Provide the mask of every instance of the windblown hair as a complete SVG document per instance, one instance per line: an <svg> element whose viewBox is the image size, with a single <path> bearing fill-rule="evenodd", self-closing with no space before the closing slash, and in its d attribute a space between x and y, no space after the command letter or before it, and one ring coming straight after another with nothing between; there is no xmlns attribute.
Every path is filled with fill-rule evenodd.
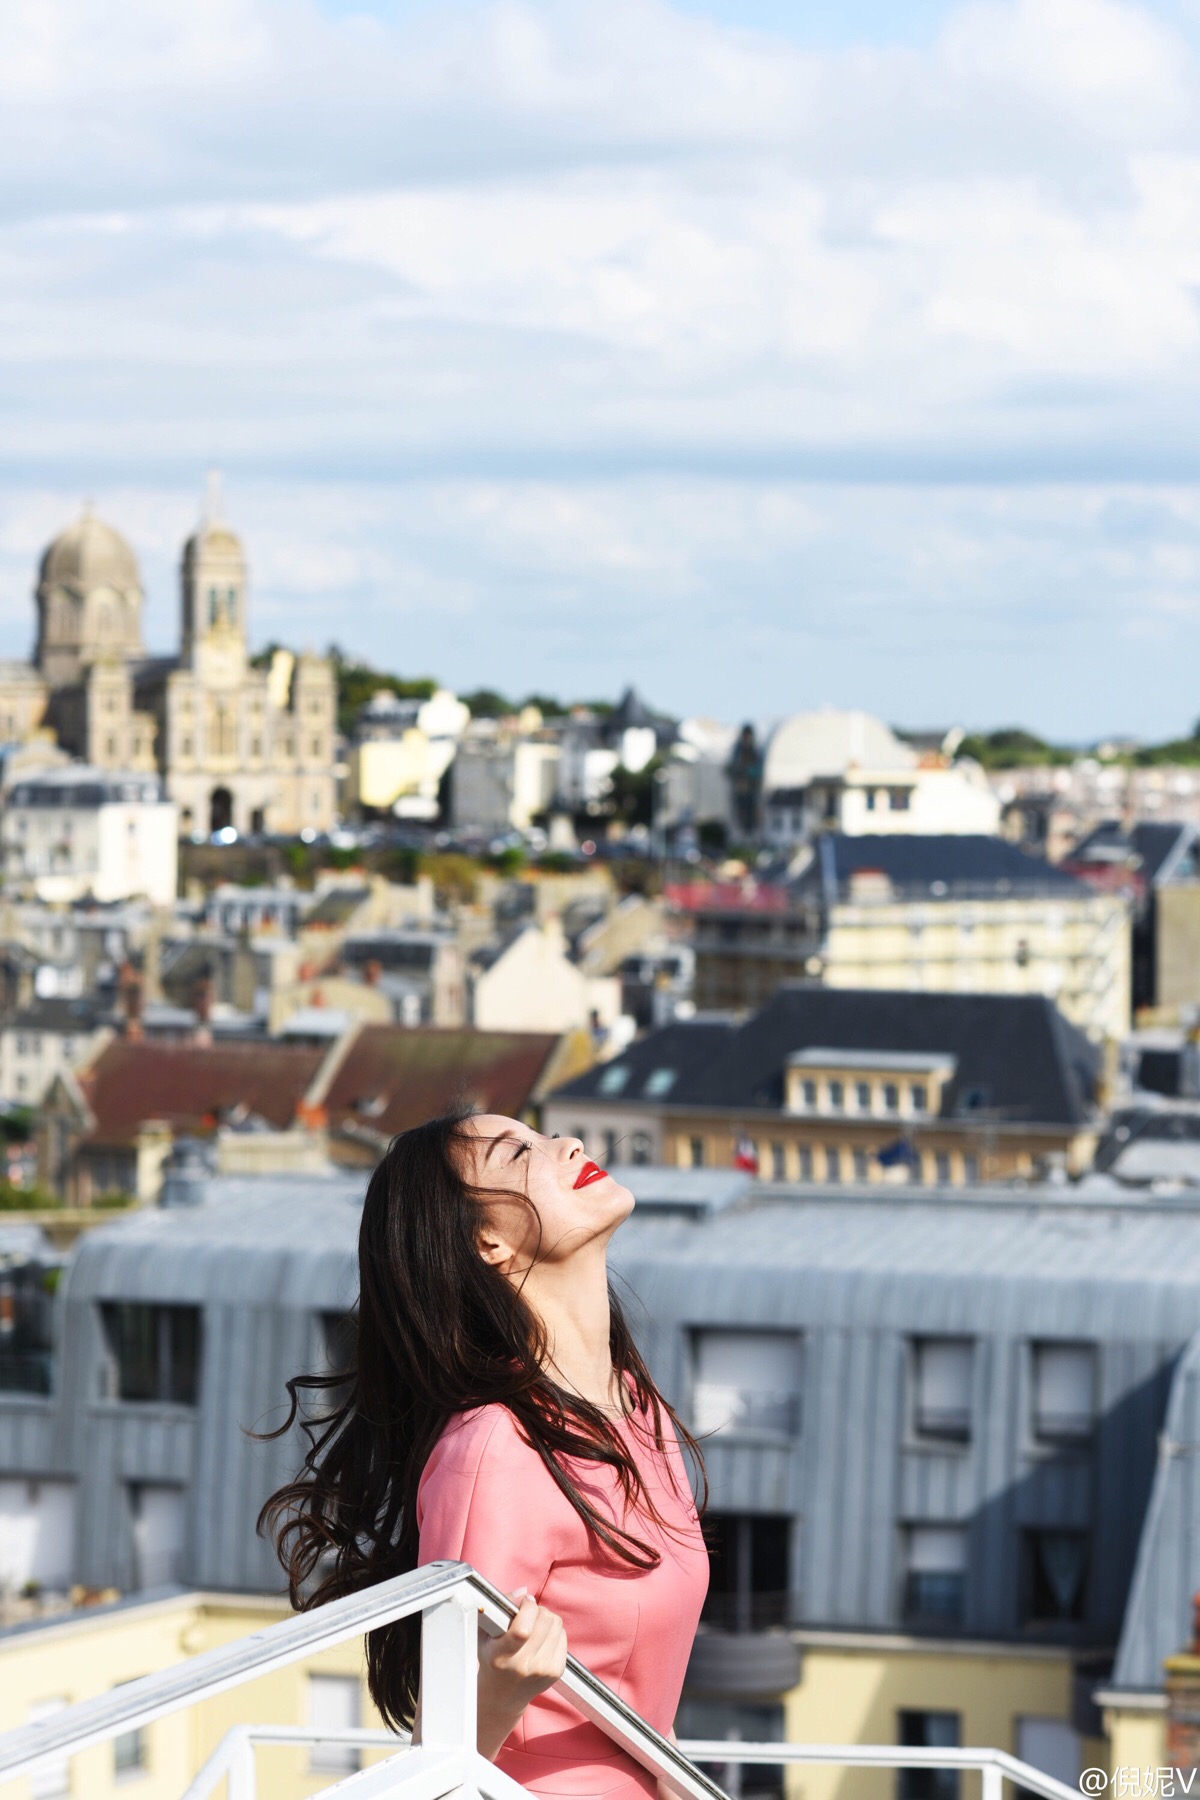
<svg viewBox="0 0 1200 1800"><path fill-rule="evenodd" d="M514 1283L485 1261L477 1244L488 1192L469 1185L462 1172L469 1109L462 1108L396 1136L368 1183L359 1236L359 1300L351 1367L288 1380L289 1414L271 1437L283 1436L297 1421L308 1444L299 1474L266 1501L257 1524L276 1544L293 1606L303 1610L414 1569L418 1558L416 1491L427 1460L452 1416L491 1402L505 1405L558 1486L605 1552L638 1569L656 1567L661 1555L626 1527L632 1512L659 1519L629 1449L610 1416L552 1379L543 1326ZM368 1683L378 1710L395 1728L412 1726L419 1685L419 1617L376 1628L367 1637ZM630 1383L661 1450L672 1425L703 1477L697 1443L655 1388L611 1290L611 1358L620 1380ZM605 1465L616 1472L626 1524L607 1518L575 1481L564 1458Z"/></svg>

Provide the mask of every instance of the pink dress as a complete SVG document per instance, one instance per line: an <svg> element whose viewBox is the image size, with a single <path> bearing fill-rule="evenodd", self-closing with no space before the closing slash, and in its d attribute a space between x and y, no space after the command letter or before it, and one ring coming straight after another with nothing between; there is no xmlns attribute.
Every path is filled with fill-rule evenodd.
<svg viewBox="0 0 1200 1800"><path fill-rule="evenodd" d="M609 1553L587 1529L503 1405L493 1404L461 1414L450 1422L428 1460L418 1490L419 1563L443 1559L467 1561L507 1593L522 1586L564 1620L569 1650L662 1734L671 1729L708 1581L708 1561L682 1458L668 1421L666 1454L656 1448L650 1421L640 1413L620 1423L642 1477L667 1530L642 1514L623 1520L616 1474L603 1465L578 1461L570 1472L594 1503L661 1554L657 1568L634 1569ZM640 1800L656 1794L656 1781L553 1688L531 1702L494 1760L512 1779L538 1795Z"/></svg>

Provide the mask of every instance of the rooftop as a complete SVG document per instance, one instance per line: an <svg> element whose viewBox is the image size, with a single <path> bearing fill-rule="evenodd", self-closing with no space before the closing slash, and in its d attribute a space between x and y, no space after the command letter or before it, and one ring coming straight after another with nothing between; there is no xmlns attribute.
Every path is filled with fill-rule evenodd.
<svg viewBox="0 0 1200 1800"><path fill-rule="evenodd" d="M822 1055L868 1053L918 1057L925 1068L933 1060L954 1059L955 1073L942 1092L941 1115L1054 1125L1081 1125L1089 1119L1099 1068L1099 1053L1047 998L1034 996L840 989L796 984L786 985L744 1025L725 1020L677 1021L647 1035L614 1060L592 1069L555 1091L554 1100L593 1099L752 1113L781 1110L785 1101L785 1071L790 1061L820 1046Z"/></svg>

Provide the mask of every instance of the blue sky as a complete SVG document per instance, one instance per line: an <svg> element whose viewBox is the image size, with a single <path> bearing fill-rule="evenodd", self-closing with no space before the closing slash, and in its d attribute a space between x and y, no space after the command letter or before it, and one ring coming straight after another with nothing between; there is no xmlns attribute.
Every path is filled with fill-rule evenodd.
<svg viewBox="0 0 1200 1800"><path fill-rule="evenodd" d="M39 549L88 496L132 541L142 564L152 645L175 641L178 553L213 462L251 559L253 635L348 649L456 684L600 695L634 681L660 706L738 721L822 704L861 705L903 724L1027 722L1056 737L1176 733L1200 716L1200 93L1196 12L1188 0L1152 8L1108 0L969 0L959 5L773 4L771 0L484 0L363 7L298 0L126 0L53 0L7 13L0 32L0 490L0 654L26 653Z"/></svg>

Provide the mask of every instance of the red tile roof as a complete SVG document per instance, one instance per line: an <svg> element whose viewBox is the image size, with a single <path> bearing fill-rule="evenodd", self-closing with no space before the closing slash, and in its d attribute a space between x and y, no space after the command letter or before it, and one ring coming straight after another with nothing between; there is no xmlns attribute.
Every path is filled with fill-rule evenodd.
<svg viewBox="0 0 1200 1800"><path fill-rule="evenodd" d="M353 1121L387 1138L440 1113L461 1097L487 1111L517 1117L529 1104L533 1091L559 1041L556 1035L545 1034L367 1025L359 1032L331 1084L326 1105L331 1130Z"/></svg>
<svg viewBox="0 0 1200 1800"><path fill-rule="evenodd" d="M281 1130L294 1123L299 1105L327 1053L327 1047L260 1041L205 1044L118 1039L111 1042L78 1081L97 1122L90 1141L105 1144L128 1144L147 1120L165 1120L178 1133L204 1133L241 1107Z"/></svg>

